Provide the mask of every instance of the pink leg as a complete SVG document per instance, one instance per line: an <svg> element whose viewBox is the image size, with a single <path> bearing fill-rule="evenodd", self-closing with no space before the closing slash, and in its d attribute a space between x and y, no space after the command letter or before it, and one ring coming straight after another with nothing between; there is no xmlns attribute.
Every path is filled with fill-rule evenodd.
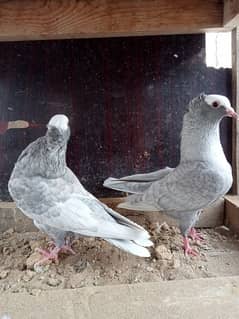
<svg viewBox="0 0 239 319"><path fill-rule="evenodd" d="M198 233L197 233L196 229L192 227L189 232L189 235L187 235L191 238L193 239L191 240L196 240L201 241L205 239Z"/></svg>
<svg viewBox="0 0 239 319"><path fill-rule="evenodd" d="M53 243L51 242L49 250L45 250L40 248L37 248L36 251L40 253L43 257L38 263L38 264L42 264L48 261L54 261L52 262L58 263L59 261L59 253L70 253L74 255L76 254L73 250L69 244L64 245L59 248L60 247L55 246L54 241Z"/></svg>
<svg viewBox="0 0 239 319"><path fill-rule="evenodd" d="M187 236L185 237L184 238L184 244L183 248L184 248L185 255L191 255L196 256L199 254L194 250L192 249L189 243L189 240Z"/></svg>

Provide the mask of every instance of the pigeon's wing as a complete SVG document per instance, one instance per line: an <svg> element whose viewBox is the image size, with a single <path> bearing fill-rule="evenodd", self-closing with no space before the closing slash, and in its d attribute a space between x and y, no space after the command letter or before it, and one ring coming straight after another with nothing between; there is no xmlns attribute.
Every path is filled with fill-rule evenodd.
<svg viewBox="0 0 239 319"><path fill-rule="evenodd" d="M68 168L67 175L66 173L65 179L67 183L72 183L74 186L74 192L85 196L81 199L84 201L87 201L87 205L91 208L92 212L92 214L95 218L99 218L99 212L101 212L100 218L106 220L112 220L112 218L118 223L126 226L135 228L139 230L145 231L144 228L135 223L131 220L123 216L112 209L100 201L94 196L86 190L72 171Z"/></svg>
<svg viewBox="0 0 239 319"><path fill-rule="evenodd" d="M170 211L191 211L203 208L213 202L220 196L224 194L225 190L223 176L219 174L217 170L206 163L207 162L196 161L194 162L186 162L181 164L170 174L169 174L159 181L154 182L144 194L140 195L133 195L128 197L125 204L126 206L128 202L131 206L135 205L139 207L142 202L142 206L146 210L147 205L152 207L156 207L161 210ZM124 205L120 205L122 208Z"/></svg>
<svg viewBox="0 0 239 319"><path fill-rule="evenodd" d="M135 239L143 237L149 237L148 233L139 228L133 227L118 222L105 208L96 198L87 192L79 182L77 183L67 173L67 176L55 179L45 179L41 177L20 178L21 188L21 193L18 186L19 197L16 201L17 206L29 217L35 220L37 223L47 225L65 231L79 233L83 235L108 238L127 239ZM11 182L17 184L17 178Z"/></svg>
<svg viewBox="0 0 239 319"><path fill-rule="evenodd" d="M127 176L120 178L119 179L110 177L104 181L104 185L105 187L121 191L138 194L142 194L145 190L149 188L153 182L159 180L163 178L168 174L173 171L173 168L167 167L164 168L150 173L143 174L139 174Z"/></svg>
<svg viewBox="0 0 239 319"><path fill-rule="evenodd" d="M81 199L86 196L74 192L74 184L66 183L64 178L50 179L46 179L38 176L36 177L15 179L11 182L16 186L17 191L14 195L17 206L29 217L35 220L40 224L44 224L67 231L73 231L73 229L86 229L95 230L97 227L97 222L91 215L91 211ZM18 188L17 183L21 184Z"/></svg>
<svg viewBox="0 0 239 319"><path fill-rule="evenodd" d="M52 207L42 217L46 224L60 229L66 231L70 231L75 233L79 233L83 235L90 236L107 238L128 239L135 239L143 237L148 238L149 236L142 228L134 226L135 224L126 223L125 218L113 218L114 214L109 214L108 209L105 209L97 199L77 194L71 194L70 198L62 203L57 203ZM121 223L118 222L120 219Z"/></svg>

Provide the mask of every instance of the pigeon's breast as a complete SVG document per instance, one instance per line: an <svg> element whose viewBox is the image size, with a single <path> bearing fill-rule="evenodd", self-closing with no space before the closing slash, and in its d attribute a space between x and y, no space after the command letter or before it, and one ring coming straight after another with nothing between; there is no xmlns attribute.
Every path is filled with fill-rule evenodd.
<svg viewBox="0 0 239 319"><path fill-rule="evenodd" d="M214 165L215 179L219 187L220 190L221 188L221 196L225 195L228 192L232 185L233 180L232 173L231 165L225 160L226 161L221 161L217 160L219 161L214 161Z"/></svg>

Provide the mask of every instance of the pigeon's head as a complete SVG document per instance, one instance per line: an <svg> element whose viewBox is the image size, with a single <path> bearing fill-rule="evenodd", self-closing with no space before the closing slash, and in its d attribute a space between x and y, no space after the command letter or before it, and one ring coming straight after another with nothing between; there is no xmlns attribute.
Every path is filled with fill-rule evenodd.
<svg viewBox="0 0 239 319"><path fill-rule="evenodd" d="M69 121L68 117L63 114L57 114L52 117L47 125L47 130L48 128L47 135L52 142L55 142L61 144L69 139L70 135Z"/></svg>
<svg viewBox="0 0 239 319"><path fill-rule="evenodd" d="M200 95L192 100L189 105L189 112L196 115L197 116L214 121L220 120L224 117L232 117L238 119L238 114L234 111L228 98L222 95L218 95L212 94L213 95L200 94Z"/></svg>
<svg viewBox="0 0 239 319"><path fill-rule="evenodd" d="M50 120L47 126L49 130L49 128L55 128L59 130L66 131L68 128L69 121L68 117L63 114L55 114Z"/></svg>

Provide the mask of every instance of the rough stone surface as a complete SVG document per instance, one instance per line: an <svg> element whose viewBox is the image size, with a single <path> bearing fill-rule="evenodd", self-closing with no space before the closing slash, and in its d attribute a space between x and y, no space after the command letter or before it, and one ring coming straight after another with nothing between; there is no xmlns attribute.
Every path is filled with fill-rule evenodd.
<svg viewBox="0 0 239 319"><path fill-rule="evenodd" d="M27 269L31 269L32 270L34 269L34 265L41 259L41 255L37 252L35 252L29 256L26 261L26 265Z"/></svg>
<svg viewBox="0 0 239 319"><path fill-rule="evenodd" d="M165 245L159 245L155 248L155 252L158 259L167 260L171 260L173 257L172 253L167 248Z"/></svg>
<svg viewBox="0 0 239 319"><path fill-rule="evenodd" d="M7 270L2 270L0 273L0 280L3 279L7 278L7 277L9 273L9 271Z"/></svg>

